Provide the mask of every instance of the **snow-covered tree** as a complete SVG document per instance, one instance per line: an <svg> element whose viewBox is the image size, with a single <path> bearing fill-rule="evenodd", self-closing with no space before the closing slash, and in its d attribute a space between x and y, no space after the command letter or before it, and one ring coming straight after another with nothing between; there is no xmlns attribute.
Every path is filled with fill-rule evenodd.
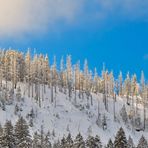
<svg viewBox="0 0 148 148"><path fill-rule="evenodd" d="M21 93L21 88L19 87L17 88L16 97L17 101L21 101L21 96L22 98Z"/></svg>
<svg viewBox="0 0 148 148"><path fill-rule="evenodd" d="M31 148L32 144L31 139L29 132L29 128L24 118L22 117L20 117L16 123L15 128L15 132L16 146L18 148Z"/></svg>
<svg viewBox="0 0 148 148"><path fill-rule="evenodd" d="M99 136L97 135L96 135L94 140L95 144L95 148L102 148L103 147Z"/></svg>
<svg viewBox="0 0 148 148"><path fill-rule="evenodd" d="M33 147L34 148L41 148L42 147L41 144L40 140L40 136L36 131L33 136L33 145L32 143Z"/></svg>
<svg viewBox="0 0 148 148"><path fill-rule="evenodd" d="M133 140L130 135L129 138L127 142L128 142L128 144L127 148L135 148L133 141Z"/></svg>
<svg viewBox="0 0 148 148"><path fill-rule="evenodd" d="M114 148L127 148L127 141L125 133L122 127L121 127L117 133L115 139L114 144Z"/></svg>
<svg viewBox="0 0 148 148"><path fill-rule="evenodd" d="M130 102L129 97L131 93L131 82L129 73L128 72L125 80L124 83L124 88L125 94L127 98L127 103L129 106Z"/></svg>
<svg viewBox="0 0 148 148"><path fill-rule="evenodd" d="M87 140L86 141L86 148L95 148L95 140L93 136L88 136Z"/></svg>
<svg viewBox="0 0 148 148"><path fill-rule="evenodd" d="M72 147L77 148L85 148L85 143L81 134L79 133L76 137L74 141L74 146Z"/></svg>
<svg viewBox="0 0 148 148"><path fill-rule="evenodd" d="M14 148L15 146L15 139L14 135L13 126L11 122L12 121L6 121L3 132L1 144L2 148Z"/></svg>
<svg viewBox="0 0 148 148"><path fill-rule="evenodd" d="M102 120L102 126L103 130L106 130L107 128L107 119L105 113Z"/></svg>
<svg viewBox="0 0 148 148"><path fill-rule="evenodd" d="M64 136L61 140L61 143L60 148L66 148L66 140Z"/></svg>
<svg viewBox="0 0 148 148"><path fill-rule="evenodd" d="M148 148L148 143L144 136L142 136L139 141L138 146L137 144L137 148Z"/></svg>
<svg viewBox="0 0 148 148"><path fill-rule="evenodd" d="M114 148L114 145L111 139L110 138L106 147L107 148Z"/></svg>
<svg viewBox="0 0 148 148"><path fill-rule="evenodd" d="M123 83L122 85L123 78L122 77L122 73L121 70L118 78L119 80L119 95L122 96L123 94L122 95L123 91L122 93L122 87Z"/></svg>
<svg viewBox="0 0 148 148"><path fill-rule="evenodd" d="M121 110L120 109L120 114L124 123L126 124L128 121L128 117L125 105L124 104Z"/></svg>
<svg viewBox="0 0 148 148"><path fill-rule="evenodd" d="M73 146L73 140L70 133L69 133L66 139L66 141L65 148L72 148Z"/></svg>

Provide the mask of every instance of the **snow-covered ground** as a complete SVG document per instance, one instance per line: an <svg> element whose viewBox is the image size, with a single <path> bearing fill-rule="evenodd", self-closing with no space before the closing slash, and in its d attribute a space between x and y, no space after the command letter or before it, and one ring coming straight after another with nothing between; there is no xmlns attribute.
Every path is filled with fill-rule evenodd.
<svg viewBox="0 0 148 148"><path fill-rule="evenodd" d="M70 100L67 94L61 93L57 88L56 101L56 107L55 102L51 104L51 92L50 88L46 87L46 92L41 99L41 108L34 98L27 98L27 86L24 87L24 84L20 84L22 96L24 98L24 102L22 101L19 102L15 99L11 105L6 105L6 111L4 111L0 107L0 122L3 126L6 120L11 120L14 125L20 115L22 116L29 122L30 119L26 115L30 113L31 109L34 109L35 117L33 121L33 127L30 127L30 133L33 134L36 130L40 131L42 124L45 134L49 130L50 132L55 131L55 137L53 137L53 140L61 139L64 135L66 136L70 132L74 138L79 132L86 138L90 134L95 135L99 135L103 144L106 144L110 138L114 140L116 133L122 125L123 129L124 128L127 138L130 134L134 141L136 145L142 134L148 138L148 132L142 132L144 131L138 132L132 130L131 126L125 125L122 121L120 114L120 111L124 103L128 112L129 106L126 105L126 99L117 97L117 102L115 103L116 111L115 109L117 119L116 122L114 121L113 106L113 98L111 97L108 98L109 101L108 106L108 112L106 111L104 106L102 94L92 94L93 105L91 105L90 99L89 102L90 107L87 107L88 101L87 103L87 98L84 94L84 98L79 98L77 93L77 104L74 103L74 92ZM107 118L107 128L105 131L101 126L99 127L96 122L98 115L98 103L99 105L99 111L101 115L101 120L105 114ZM18 111L15 115L15 109L16 103L22 111ZM139 105L139 112L142 112L142 110ZM55 98L55 93L54 96Z"/></svg>

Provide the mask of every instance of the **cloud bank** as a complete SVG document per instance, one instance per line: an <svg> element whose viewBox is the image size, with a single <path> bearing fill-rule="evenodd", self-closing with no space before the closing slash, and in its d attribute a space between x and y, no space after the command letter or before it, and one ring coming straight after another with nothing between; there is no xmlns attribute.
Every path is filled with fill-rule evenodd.
<svg viewBox="0 0 148 148"><path fill-rule="evenodd" d="M31 0L0 0L0 36L3 35L10 36L15 34L33 32L40 31L44 31L52 24L53 26L55 22L60 21L71 22L76 16L81 4L81 0Z"/></svg>
<svg viewBox="0 0 148 148"><path fill-rule="evenodd" d="M132 20L139 19L148 20L148 0L0 0L0 36L16 36L20 34L42 32L50 31L50 29L61 21L65 23L72 24L76 22L82 22L79 24L86 24L82 21L90 21L94 18L93 22L97 22L100 18L104 21L112 17L117 18L121 18L134 19Z"/></svg>

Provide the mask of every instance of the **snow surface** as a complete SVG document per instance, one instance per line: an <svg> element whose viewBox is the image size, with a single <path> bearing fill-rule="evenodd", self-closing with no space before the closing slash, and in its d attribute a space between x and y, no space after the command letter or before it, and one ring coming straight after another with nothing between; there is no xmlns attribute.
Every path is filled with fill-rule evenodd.
<svg viewBox="0 0 148 148"><path fill-rule="evenodd" d="M12 105L6 105L6 111L3 111L0 107L0 122L3 126L6 120L11 120L14 125L20 115L23 116L29 123L29 119L25 116L31 111L32 107L36 115L36 117L33 122L34 122L34 126L30 128L30 132L33 136L34 131L40 131L42 124L45 134L49 130L51 133L54 129L56 136L51 138L51 142L53 140L62 139L63 135L67 136L69 132L70 132L74 138L79 132L86 138L90 134L95 136L96 134L100 136L101 140L104 145L108 142L109 138L114 139L117 132L121 126L124 128L127 138L130 134L134 141L136 145L142 134L148 138L148 132L140 132L132 131L131 126L127 127L122 121L119 113L124 103L128 111L129 107L126 104L126 99L124 98L117 97L116 108L116 115L118 119L115 123L113 113L113 98L109 97L109 111L107 112L104 107L102 99L102 94L92 94L93 102L93 106L90 105L90 107L88 110L86 106L87 104L87 100L85 94L83 98L79 99L77 95L77 108L74 102L74 93L69 100L68 95L67 95L58 91L57 88L56 103L56 108L55 103L51 103L50 99L51 93L50 88L46 87L46 93L42 99L41 106L40 108L34 98L27 98L27 86L24 84L19 84L21 88L22 97L24 98L24 103L23 101L19 102L16 100L14 100ZM104 130L96 124L97 117L98 111L98 99L99 101L99 108L101 115L101 119L105 113L107 119L107 128L108 129ZM17 115L14 114L15 106L16 104L23 109L19 111ZM140 105L139 109L142 113L142 108ZM81 109L83 105L84 109Z"/></svg>

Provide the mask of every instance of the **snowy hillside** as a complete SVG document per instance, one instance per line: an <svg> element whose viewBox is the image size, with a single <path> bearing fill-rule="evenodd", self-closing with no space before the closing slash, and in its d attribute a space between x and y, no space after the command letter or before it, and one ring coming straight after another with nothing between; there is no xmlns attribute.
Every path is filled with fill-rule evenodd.
<svg viewBox="0 0 148 148"><path fill-rule="evenodd" d="M69 54L66 59L66 64L64 64L64 60L62 57L60 64L60 69L57 68L56 56L52 64L50 66L48 57L41 54L31 56L29 51L25 54L19 52L14 50L2 50L0 53L0 122L2 126L0 126L0 146L8 146L9 141L11 141L9 148L19 147L16 148L32 148L32 140L35 145L33 148L51 148L49 145L50 141L54 146L55 142L59 143L54 148L67 148L71 147L78 148L89 147L94 148L102 148L99 143L101 143L105 146L108 142L116 148L127 148L127 145L131 144L132 138L136 145L140 148L139 145L144 144L146 148L147 148L148 130L148 86L145 82L144 73L142 70L140 83L137 79L136 74L130 76L129 72L124 80L121 71L117 79L114 77L113 72L108 72L104 65L100 76L95 68L94 73L89 69L87 61L85 59L83 71L80 68L80 61L73 65ZM44 140L49 146L43 146ZM40 141L38 146L36 141ZM64 142L67 138L68 143ZM73 144L72 139L75 139ZM23 136L22 139L18 137ZM31 138L29 138L31 133Z"/></svg>
<svg viewBox="0 0 148 148"><path fill-rule="evenodd" d="M26 86L23 84L19 84L21 91L21 97L18 101L16 96L18 92L15 90L16 92L13 97L14 97L14 101L12 103L5 106L5 112L1 107L0 114L0 123L4 124L6 120L11 120L14 125L17 120L19 116L23 116L28 122L29 125L31 117L27 116L31 113L32 108L35 115L33 122L32 127L30 127L30 131L32 134L36 131L40 132L42 126L45 133L49 132L55 132L55 137L51 137L51 142L58 139L62 139L63 135L67 136L69 132L71 133L74 138L79 132L83 135L84 139L89 135L99 135L103 144L106 144L110 137L113 141L117 132L121 126L123 127L127 136L131 135L131 136L137 144L142 134L146 137L148 137L148 132L142 132L132 131L132 128L129 122L125 125L120 114L121 109L124 103L128 113L130 107L125 103L124 98L117 97L115 103L116 121L114 121L114 111L113 107L114 103L113 98L110 97L109 100L108 113L105 109L103 101L103 94L92 94L92 100L87 100L87 96L85 94L83 99L77 96L77 103L75 103L74 98L74 93L70 99L66 94L62 93L57 90L56 97L56 102L51 103L51 89L46 86L46 92L43 96L41 103L41 108L39 105L35 100L35 99L27 96L28 92ZM104 116L107 124L105 129L103 131L103 120ZM96 123L98 116L98 111L100 114L100 126ZM140 105L139 107L139 111L142 112ZM17 104L18 111L15 110ZM99 109L98 107L99 104Z"/></svg>

